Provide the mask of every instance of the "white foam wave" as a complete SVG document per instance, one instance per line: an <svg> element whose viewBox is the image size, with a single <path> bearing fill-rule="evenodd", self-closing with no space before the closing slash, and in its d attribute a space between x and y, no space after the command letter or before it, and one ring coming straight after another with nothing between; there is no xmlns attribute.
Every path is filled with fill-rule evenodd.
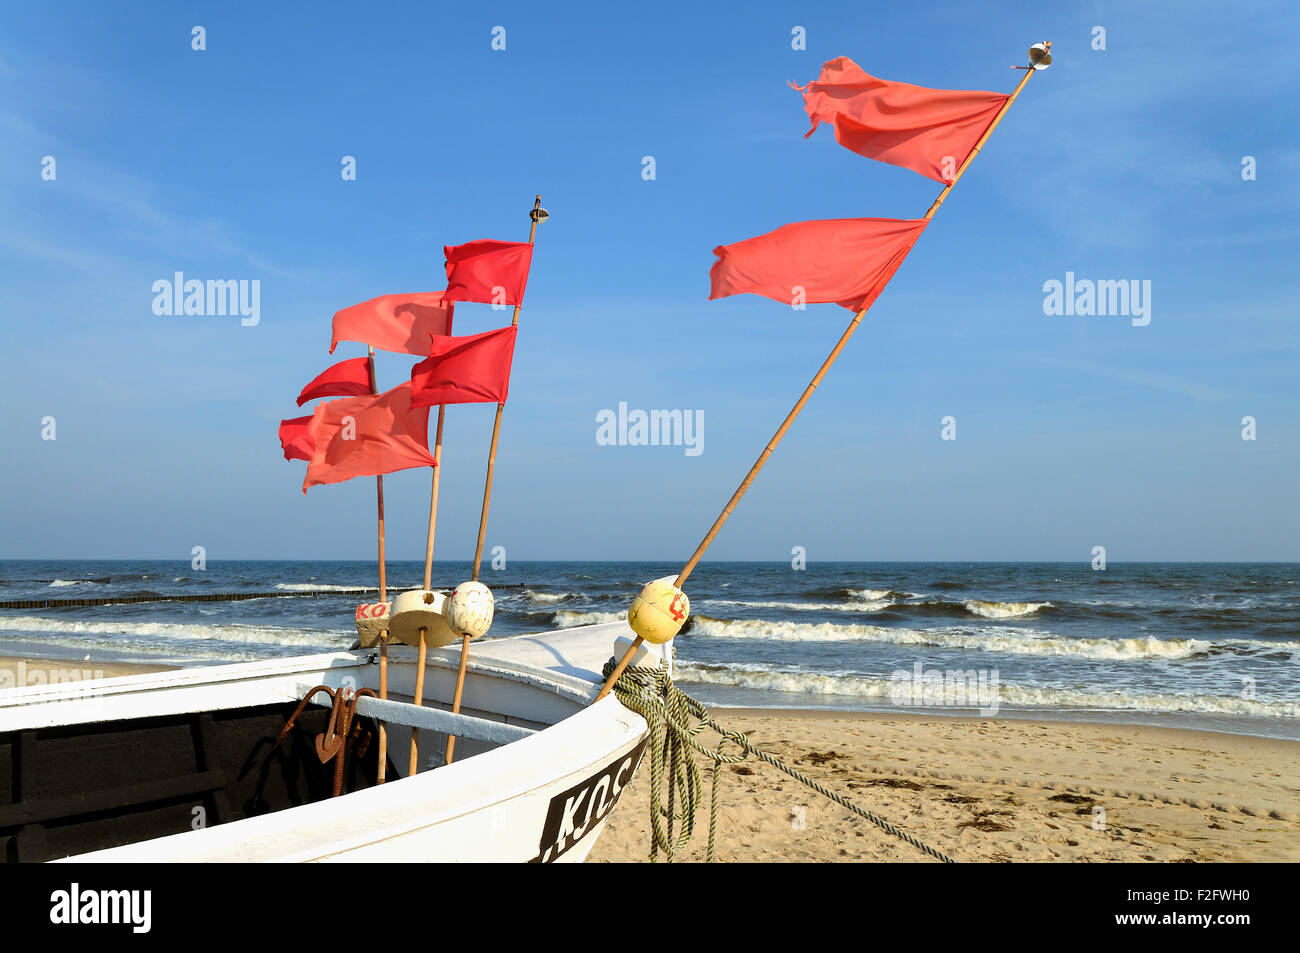
<svg viewBox="0 0 1300 953"><path fill-rule="evenodd" d="M996 694L999 707L1015 709L1083 709L1105 711L1188 712L1270 717L1300 717L1300 705L1294 702L1266 701L1233 695L1220 696L1200 694L1148 693L1113 690L1098 692L1081 689L1042 687L999 683ZM678 661L676 668L678 681L805 694L841 695L889 702L899 682L892 678L873 677L833 672L828 673L783 669L763 664L722 666Z"/></svg>
<svg viewBox="0 0 1300 953"><path fill-rule="evenodd" d="M698 615L688 635L719 638L801 642L833 642L856 641L909 645L924 645L981 651L1046 656L1065 656L1104 660L1169 659L1186 658L1209 651L1211 642L1191 639L1161 640L1149 637L1116 638L1067 638L1029 633L1013 628L978 628L962 626L924 630L866 625L812 624L758 620L720 620Z"/></svg>
<svg viewBox="0 0 1300 953"><path fill-rule="evenodd" d="M525 589L523 593L531 602L541 605L549 605L558 603L574 596L575 594L566 592L560 593L549 593L537 592L531 589Z"/></svg>
<svg viewBox="0 0 1300 953"><path fill-rule="evenodd" d="M605 623L623 620L627 618L627 611L611 612L564 610L558 610L555 614L555 623L557 627L569 627Z"/></svg>
<svg viewBox="0 0 1300 953"><path fill-rule="evenodd" d="M0 632L27 632L69 637L109 637L111 643L125 639L137 643L154 639L181 642L203 640L226 642L297 646L331 646L341 641L355 639L354 633L280 627L226 624L222 625L127 621L113 622L18 616L0 616Z"/></svg>
<svg viewBox="0 0 1300 953"><path fill-rule="evenodd" d="M915 593L886 590L865 589L851 591L853 598L837 603L778 601L700 600L703 604L719 606L734 606L752 609L769 609L791 611L808 611L873 613L900 606L905 609L909 605L935 605L955 608L959 605L972 615L992 619L1020 618L1031 615L1044 608L1053 606L1052 602L1005 602L970 599L959 604L942 600L923 603L909 602L920 597Z"/></svg>
<svg viewBox="0 0 1300 953"><path fill-rule="evenodd" d="M793 602L785 601L756 601L709 599L701 599L701 604L712 606L730 606L748 609L775 609L793 611L877 612L896 604L887 599L866 600L832 603Z"/></svg>
<svg viewBox="0 0 1300 953"><path fill-rule="evenodd" d="M376 587L337 585L318 583L277 583L274 588L283 591L298 591L303 592L316 591L361 592L376 591Z"/></svg>
<svg viewBox="0 0 1300 953"><path fill-rule="evenodd" d="M1018 618L1032 614L1043 608L1053 606L1051 602L1002 602L971 599L963 603L968 612L981 617L993 619Z"/></svg>
<svg viewBox="0 0 1300 953"><path fill-rule="evenodd" d="M890 600L895 600L901 598L912 598L916 596L916 593L905 592L889 589L884 590L872 589L864 589L860 590L849 590L857 598L869 601Z"/></svg>
<svg viewBox="0 0 1300 953"><path fill-rule="evenodd" d="M71 580L55 579L49 583L49 587L62 587L73 586L83 584L93 584L92 580Z"/></svg>

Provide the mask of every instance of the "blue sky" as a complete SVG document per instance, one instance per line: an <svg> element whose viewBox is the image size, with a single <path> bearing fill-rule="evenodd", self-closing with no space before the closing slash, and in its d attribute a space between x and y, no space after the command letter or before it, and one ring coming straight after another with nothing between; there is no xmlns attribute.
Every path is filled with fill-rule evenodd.
<svg viewBox="0 0 1300 953"><path fill-rule="evenodd" d="M1033 80L944 206L714 546L711 558L782 560L799 544L810 559L1081 560L1103 544L1111 560L1300 560L1297 278L1300 153L1294 4L1181 2L639 5L222 4L9 4L0 16L0 517L0 558L179 558L203 544L210 558L367 558L373 553L373 480L300 491L303 463L282 460L274 431L302 385L326 366L332 312L377 294L441 288L442 245L480 238L524 239L535 192L553 215L539 231L503 430L488 540L516 559L685 559L849 319L833 304L798 312L754 295L707 302L711 249L800 219L920 216L939 190L931 180L844 151L825 127L809 140L801 98L785 84L815 79L823 61L844 54L881 77L940 87L1011 90L1030 42L1053 39L1056 64ZM449 409L438 556L472 555L493 407ZM188 277L261 281L261 320L153 314L151 284L179 270ZM619 405L704 411L704 449L597 445L596 414ZM1043 282L1077 277L1152 281L1151 324L1114 316L1045 316ZM388 478L390 555L421 557L429 493L427 470ZM484 331L509 317L475 304L457 310L457 333ZM414 359L381 354L381 385L400 383ZM357 157L357 181L341 180L342 156ZM957 440L939 439L945 415L957 418ZM207 50L191 50L192 26L205 26ZM1242 156L1256 157L1257 179L1242 180ZM1257 440L1240 439L1245 415L1257 419ZM791 49L792 27L806 28L807 50ZM40 439L44 416L56 418L57 440ZM491 49L493 26L506 27L506 50ZM43 156L55 156L57 179L41 179ZM1106 28L1106 51L1092 50L1093 27ZM641 178L645 155L655 157L656 179Z"/></svg>

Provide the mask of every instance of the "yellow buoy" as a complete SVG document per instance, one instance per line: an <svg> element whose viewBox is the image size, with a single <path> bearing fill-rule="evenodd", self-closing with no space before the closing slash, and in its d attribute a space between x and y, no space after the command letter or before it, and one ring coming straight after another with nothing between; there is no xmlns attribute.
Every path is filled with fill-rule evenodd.
<svg viewBox="0 0 1300 953"><path fill-rule="evenodd" d="M662 644L672 640L678 633L689 616L690 608L689 600L685 593L673 584L675 577L669 576L647 583L633 601L629 609L628 624L637 635L649 643Z"/></svg>

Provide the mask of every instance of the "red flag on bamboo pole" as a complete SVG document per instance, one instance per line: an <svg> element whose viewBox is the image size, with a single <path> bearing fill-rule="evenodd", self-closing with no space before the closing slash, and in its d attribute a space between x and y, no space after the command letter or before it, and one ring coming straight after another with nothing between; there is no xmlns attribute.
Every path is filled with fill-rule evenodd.
<svg viewBox="0 0 1300 953"><path fill-rule="evenodd" d="M371 394L368 358L362 357L343 361L332 365L305 386L296 400L299 407L308 401L323 397L346 396L358 396Z"/></svg>
<svg viewBox="0 0 1300 953"><path fill-rule="evenodd" d="M803 95L812 126L806 136L811 136L821 121L833 124L836 141L861 156L904 167L945 184L951 183L977 143L1007 102L1009 95L983 91L934 89L874 78L846 56L826 61L818 79L802 87L795 86Z"/></svg>
<svg viewBox="0 0 1300 953"><path fill-rule="evenodd" d="M449 333L454 302L444 298L445 291L433 292L393 294L380 296L339 311L334 316L332 326L331 355L340 341L358 341L382 350L422 356L426 354L429 336Z"/></svg>
<svg viewBox="0 0 1300 953"><path fill-rule="evenodd" d="M433 337L429 358L414 366L411 377L412 406L417 407L449 403L489 402L505 403L507 396L517 327L513 325L501 329L462 337Z"/></svg>
<svg viewBox="0 0 1300 953"><path fill-rule="evenodd" d="M787 304L835 302L854 310L868 309L888 282L928 223L925 219L904 220L867 218L811 221L788 224L766 234L713 249L718 258L712 267L710 300L739 293L755 293Z"/></svg>
<svg viewBox="0 0 1300 953"><path fill-rule="evenodd" d="M532 257L533 245L528 242L510 242L494 240L480 240L457 246L444 246L448 287L445 293L448 300L518 306L522 304Z"/></svg>
<svg viewBox="0 0 1300 953"><path fill-rule="evenodd" d="M314 443L308 429L308 425L312 419L312 415L282 420L279 429L279 436L282 446L282 450L286 460L299 459L310 461L314 450Z"/></svg>
<svg viewBox="0 0 1300 953"><path fill-rule="evenodd" d="M428 448L428 409L411 407L411 385L407 382L381 394L361 397L347 397L325 402L317 407L307 428L315 447L307 469L303 490L315 485L339 482L359 476L373 476L421 466L435 466L435 461Z"/></svg>

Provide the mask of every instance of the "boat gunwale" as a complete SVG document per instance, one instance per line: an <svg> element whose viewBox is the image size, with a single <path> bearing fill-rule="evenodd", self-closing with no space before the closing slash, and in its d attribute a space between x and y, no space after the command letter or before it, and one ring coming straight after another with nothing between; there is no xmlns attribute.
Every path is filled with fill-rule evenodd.
<svg viewBox="0 0 1300 953"><path fill-rule="evenodd" d="M60 859L91 862L178 861L258 861L291 862L343 859L356 852L367 853L391 840L417 857L439 856L433 828L448 824L461 833L473 814L499 819L515 800L529 804L582 782L591 772L630 755L649 733L645 720L610 696L593 704L598 685L581 677L603 649L603 637L621 627L605 623L540 632L482 642L469 660L472 675L554 694L573 709L535 732L439 768L344 795L197 830L172 833ZM28 687L0 692L0 732L114 721L296 701L313 685L326 682L337 688L352 672L371 682L377 657L375 650L357 650L112 677L100 680ZM390 654L390 696L394 668L410 679L416 656L403 647ZM429 666L453 672L459 663L459 648L430 653ZM508 840L501 843L520 858L532 846ZM603 825L603 818L580 838L596 838ZM518 715L483 709L508 723ZM451 832L451 855L464 848ZM534 651L534 643L551 654L553 662ZM229 704L212 703L223 695L234 695Z"/></svg>

